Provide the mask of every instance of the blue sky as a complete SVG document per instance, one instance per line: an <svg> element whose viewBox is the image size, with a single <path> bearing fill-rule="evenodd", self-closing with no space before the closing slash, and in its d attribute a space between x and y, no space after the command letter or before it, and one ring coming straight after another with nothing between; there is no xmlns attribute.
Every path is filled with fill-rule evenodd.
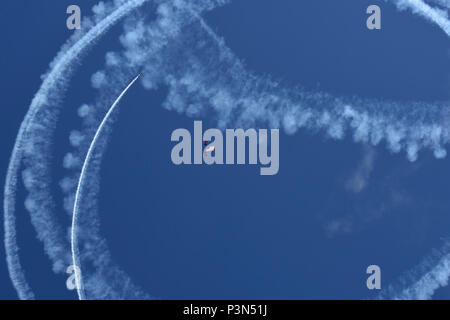
<svg viewBox="0 0 450 320"><path fill-rule="evenodd" d="M162 108L168 88L148 91L139 85L132 88L122 102L102 165L99 204L101 231L107 242L114 260L139 285L153 296L171 299L177 298L350 299L366 299L377 295L365 287L367 265L378 264L382 271L382 287L392 283L442 244L450 225L447 172L449 167L448 159L436 160L430 151L422 151L415 163L408 162L404 153L392 154L383 143L375 147L354 143L351 137L335 141L313 132L300 130L292 135L280 134L280 172L273 177L259 176L259 166L174 166L170 160L170 133L177 128L192 129L194 119ZM389 3L382 1L284 1L236 1L207 14L206 21L248 68L258 74L268 74L288 85L300 85L309 90L322 90L337 95L400 101L446 101L449 97L449 39L435 26L407 12L399 12ZM0 20L5 46L1 53L3 100L1 133L0 177L3 181L14 140L21 121L49 63L70 33L65 27L65 8L72 2L47 0L32 2L5 1ZM68 138L70 131L81 126L76 113L79 106L94 99L95 93L90 86L90 76L103 66L105 52L120 49L118 39L123 27L117 25L89 53L71 81L54 139L54 162L52 175L56 182L54 191L62 224L69 218L62 212L62 195L56 184L66 173L62 167L62 159L70 149ZM66 275L54 275L22 204L25 196L23 190L18 193L18 239L27 279L38 298L75 299L76 295L65 288ZM365 10L372 3L382 7L382 31L368 31L365 26ZM0 297L12 299L17 297L8 277L5 260L0 261ZM205 128L216 126L216 119L200 116ZM437 290L435 298L450 298L449 288ZM79 3L87 12L92 2Z"/></svg>

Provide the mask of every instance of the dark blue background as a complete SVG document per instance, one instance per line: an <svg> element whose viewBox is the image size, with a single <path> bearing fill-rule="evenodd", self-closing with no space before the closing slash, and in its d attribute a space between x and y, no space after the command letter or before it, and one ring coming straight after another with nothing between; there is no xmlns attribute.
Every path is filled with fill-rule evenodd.
<svg viewBox="0 0 450 320"><path fill-rule="evenodd" d="M174 166L170 160L170 133L177 128L192 128L194 120L160 108L165 96L165 89L149 92L136 85L124 99L103 163L100 200L102 233L107 239L114 259L131 277L149 293L160 298L369 298L375 295L365 287L367 265L376 264L382 268L382 285L386 286L420 261L449 234L448 160L435 160L429 151L422 152L416 164L408 162L404 154L391 155L382 144L375 148L375 164L366 189L356 194L347 191L346 182L360 164L367 149L348 138L337 142L303 131L291 136L282 133L280 137L280 172L272 177L259 176L259 166ZM288 84L301 84L310 89L318 88L336 94L400 100L449 100L448 37L435 26L407 12L400 13L390 4L383 1L235 1L235 2L208 14L207 21L237 55L246 61L248 68L262 74L270 74ZM65 26L66 8L72 1L4 1L0 15L3 44L0 59L2 74L2 111L0 167L3 181L15 136L32 98L40 84L40 76L70 33ZM120 48L117 39L122 27L116 27L92 51L75 75L64 102L65 108L55 138L55 177L63 176L62 158L69 150L68 133L80 125L75 110L81 103L93 101L94 93L89 87L90 74L102 68L104 52ZM74 293L65 290L65 275L55 276L19 200L18 212L18 236L27 277L38 298L75 298ZM369 31L365 26L365 10L369 4L379 4L382 9L382 31ZM8 277L4 259L0 259L0 298L17 298ZM350 221L351 230L329 234L326 227L333 220ZM449 298L450 291L446 288L438 291L436 298ZM84 12L88 12L93 1L78 2ZM204 128L215 127L215 119L203 119Z"/></svg>

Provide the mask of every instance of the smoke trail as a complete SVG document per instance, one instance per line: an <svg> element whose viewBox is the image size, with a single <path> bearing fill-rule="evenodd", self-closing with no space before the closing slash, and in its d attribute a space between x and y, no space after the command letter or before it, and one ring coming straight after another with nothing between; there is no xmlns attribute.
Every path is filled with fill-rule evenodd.
<svg viewBox="0 0 450 320"><path fill-rule="evenodd" d="M450 243L445 243L440 250L436 250L422 261L420 265L411 270L399 280L400 284L395 284L390 286L387 291L379 296L395 299L431 299L438 288L447 286L450 275ZM447 12L439 9L433 8L420 0L396 0L396 5L400 10L409 9L413 12L436 24L450 37L450 22ZM450 9L450 0L429 0L447 9Z"/></svg>
<svg viewBox="0 0 450 320"><path fill-rule="evenodd" d="M138 74L128 85L117 98L112 105L106 114L104 118L100 124L96 132L88 150L80 175L78 185L75 196L73 211L71 233L71 248L72 253L73 265L76 266L81 267L78 257L78 247L76 231L77 223L77 214L79 203L79 199L82 194L83 190L83 181L87 167L99 136L100 135L105 124L123 96L133 84L137 81L141 74ZM75 275L77 286L77 292L80 300L84 300L85 297L82 280L77 268L75 268Z"/></svg>
<svg viewBox="0 0 450 320"><path fill-rule="evenodd" d="M414 14L417 14L432 22L436 24L450 37L450 23L448 15L445 11L435 8L433 8L421 0L393 0L395 4L398 8L400 10L410 9ZM448 7L449 3L443 0L439 1Z"/></svg>
<svg viewBox="0 0 450 320"><path fill-rule="evenodd" d="M431 0L429 1L437 4L445 8L450 9L450 1L448 0Z"/></svg>
<svg viewBox="0 0 450 320"><path fill-rule="evenodd" d="M260 76L245 69L244 64L223 44L223 40L216 36L211 36L212 31L201 21L183 31L183 39L174 39L169 43L159 43L158 39L165 39L162 35L154 36L156 32L154 28L151 35L147 34L144 27L138 25L126 31L122 41L125 47L123 55L111 54L122 63L144 68L143 84L146 88L151 89L163 84L168 87L169 93L164 105L168 109L192 116L211 114L217 118L221 127L231 124L246 127L265 124L275 127L282 126L287 133L293 133L300 128L323 131L333 139L342 139L348 131L353 131L354 140L358 142L371 142L374 146L385 140L389 149L394 152L405 150L409 159L413 162L422 148L432 148L436 157L441 158L447 155L443 145L448 142L450 137L447 124L449 109L446 102L428 103L413 102L409 105L387 101L379 101L354 97L336 97L323 92L309 92L300 88L282 87L279 82L267 77ZM186 43L199 43L194 47L188 47ZM165 56L164 61L154 57ZM134 60L139 62L133 65Z"/></svg>
<svg viewBox="0 0 450 320"><path fill-rule="evenodd" d="M125 70L144 69L143 85L147 90L163 86L168 88L168 95L164 105L168 109L192 116L211 115L217 118L219 126L223 127L231 123L244 127L257 124L268 124L272 127L282 126L287 133L293 133L300 128L322 132L335 139L342 139L349 130L357 142L371 142L374 146L384 140L391 151L396 152L404 150L411 161L416 159L419 151L424 148L431 148L438 159L446 155L443 145L449 142L448 121L449 109L445 103L428 104L415 102L408 105L386 101L377 101L359 98L336 97L322 92L308 92L299 87L293 88L282 87L278 81L246 70L245 65L225 45L223 40L212 32L198 14L221 5L226 1L199 1L194 4L182 0L160 3L157 11L159 19L149 24L143 19L129 19L125 27L125 34L120 38L125 51L118 53L111 52L106 55L106 68L93 76L93 86L100 91L100 98L94 106L104 106L103 99L121 83ZM58 89L57 94L66 86L55 81L42 94L30 111L40 109L41 115L31 117L29 128L22 133L22 124L16 144L24 143L22 155L22 145L14 149L5 191L5 221L13 222L7 226L14 231L13 206L17 172L23 155L27 166L23 173L23 180L30 193L26 203L39 237L44 241L47 252L53 261L55 271L60 271L70 260L69 250L52 217L52 205L48 177L48 151L54 124L57 119L57 106L58 94L50 95L48 91ZM96 225L78 223L80 237L90 238L80 254L93 259L92 264L100 270L92 275L89 287L94 297L116 297L115 288L105 280L104 270L109 259L104 240L95 234ZM448 19L440 12L426 5L421 1L395 1L399 9L408 8L442 27L448 26ZM84 205L95 210L82 210L84 215L95 214L96 208L97 175L101 161L95 157L90 163L88 187L95 191L87 193ZM129 279L119 274L124 284L123 296L133 291ZM66 167L77 168L79 157L66 157ZM62 57L67 56L65 48L57 58L46 80L50 77ZM85 131L91 132L96 121L87 120ZM95 151L99 157L103 149L100 140ZM70 191L70 179L60 185ZM71 65L76 56L66 60L66 68ZM72 138L74 142L84 146L78 138ZM19 263L15 267L24 278ZM13 236L11 250L17 247ZM114 270L111 278L115 279L119 272ZM68 197L67 205L73 204L73 198ZM101 295L100 288L110 290ZM8 206L6 199L7 191L10 197ZM60 72L58 81L65 79ZM85 132L77 137L90 136ZM93 248L92 243L101 243ZM85 108L79 112L85 114Z"/></svg>
<svg viewBox="0 0 450 320"><path fill-rule="evenodd" d="M386 289L382 291L378 298L380 299L413 300L422 300L431 299L438 288L448 286L450 263L450 242L446 241L440 250L435 249L417 266L407 272L398 280Z"/></svg>
<svg viewBox="0 0 450 320"><path fill-rule="evenodd" d="M5 246L9 271L12 282L21 299L33 299L34 295L27 283L19 260L15 226L15 197L17 185L17 177L21 162L24 157L29 167L24 172L23 177L26 188L31 192L25 204L32 217L32 221L38 233L38 238L43 241L46 252L55 261L54 270L61 270L63 265L62 261L67 260L66 254L67 250L66 246L57 244L56 239L61 239L60 231L52 221L51 213L53 206L45 171L35 174L41 170L46 170L44 165L49 160L46 152L49 148L51 135L57 118L58 101L63 93L76 62L89 47L112 26L127 13L143 4L147 0L134 0L126 2L116 1L118 7L80 37L78 34L65 45L52 63L50 71L46 74L43 83L33 99L28 112L20 127L11 156L6 178L4 197ZM39 145L40 149L36 150Z"/></svg>

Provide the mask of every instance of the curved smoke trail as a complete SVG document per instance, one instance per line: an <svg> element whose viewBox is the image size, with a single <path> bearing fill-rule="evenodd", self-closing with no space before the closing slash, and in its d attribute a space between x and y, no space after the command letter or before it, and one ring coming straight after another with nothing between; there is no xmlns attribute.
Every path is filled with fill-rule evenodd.
<svg viewBox="0 0 450 320"><path fill-rule="evenodd" d="M393 0L394 4L396 5L399 10L403 10L407 9L411 10L415 14L420 15L429 21L437 25L450 37L450 23L448 15L445 11L438 9L432 7L426 3L422 0ZM438 4L445 6L448 8L450 4L447 0L432 0L434 1L438 1Z"/></svg>
<svg viewBox="0 0 450 320"><path fill-rule="evenodd" d="M342 139L347 131L351 131L355 141L370 142L375 145L384 139L392 152L406 150L408 158L413 162L417 157L417 153L424 148L431 148L437 158L446 156L444 146L450 139L448 128L450 111L445 103L427 104L414 102L411 106L412 112L405 113L405 105L392 102L382 102L359 98L351 99L333 96L320 92L308 92L298 88L282 88L279 82L247 71L243 63L225 46L224 41L213 33L197 14L225 3L225 1L200 1L195 4L180 0L160 3L157 11L158 19L153 23L148 24L142 19L131 19L125 26L125 34L121 37L124 53L108 53L106 57L106 70L96 73L92 79L94 88L99 89L103 98L112 90L110 84L118 85L126 69L144 69L143 85L147 89L153 89L159 86L167 86L169 91L164 107L193 116L209 113L217 117L220 127L231 123L246 126L264 122L274 127L283 126L287 133L292 133L301 128L323 131L332 138ZM25 163L29 166L23 173L24 185L36 196L27 198L26 206L32 214L32 219L41 239L47 238L46 250L54 262L54 270L60 270L67 262L67 247L61 236L47 226L56 226L51 220L47 223L52 211L46 171L47 159L42 157L36 160L36 152L48 148L52 126L33 123L33 135L20 138L28 141ZM448 20L443 12L430 7L420 0L393 0L399 9L408 9L437 24L448 34ZM55 110L48 108L45 119L51 124L55 121ZM100 163L96 158L90 169L89 176L96 176ZM95 192L87 195L88 206L95 206ZM83 225L78 232L89 233L95 226ZM97 281L103 276L100 271L91 278ZM91 131L95 121L87 124L86 131ZM98 262L103 268L106 260L102 258ZM90 248L95 241L84 244ZM14 201L14 193L10 193L10 200ZM102 147L94 152L101 155ZM125 288L132 287L127 281ZM18 167L12 170L17 175ZM95 106L104 104L100 100ZM43 168L43 174L36 174Z"/></svg>
<svg viewBox="0 0 450 320"><path fill-rule="evenodd" d="M398 280L391 284L379 294L378 299L410 300L414 299L422 300L431 299L438 288L448 286L450 267L450 242L446 241L442 247L438 250L434 248L431 253L423 259L421 263L405 273Z"/></svg>
<svg viewBox="0 0 450 320"><path fill-rule="evenodd" d="M34 295L27 283L19 260L15 226L15 197L17 185L17 177L21 162L25 154L33 150L32 144L27 143L26 139L41 135L44 139L36 138L38 143L49 144L46 139L49 135L45 130L45 124L52 128L56 120L55 110L51 113L47 110L43 111L43 116L36 121L36 117L42 109L46 107L52 109L58 108L56 102L63 93L70 74L75 63L80 57L94 42L127 13L143 4L147 0L132 0L124 3L117 1L120 6L113 11L72 44L68 43L57 56L51 65L51 69L47 74L39 90L33 99L28 112L20 127L12 153L7 173L4 194L4 211L5 245L9 273L12 281L21 299L33 299ZM34 210L38 205L44 214L50 211L52 206L49 191L44 197L38 197L37 201L28 200L27 208ZM45 242L46 251L50 253L51 241L58 237L57 231L48 230L51 237L47 238L38 232L38 237ZM43 181L38 181L34 177L28 176L28 186L25 182L26 187L36 188L42 191L42 186L36 186ZM24 171L25 176L31 171ZM60 253L59 247L56 252Z"/></svg>
<svg viewBox="0 0 450 320"><path fill-rule="evenodd" d="M77 271L81 268L78 257L78 246L76 233L78 208L80 196L82 195L83 189L83 182L88 165L91 158L92 153L94 149L99 136L101 133L103 128L114 110L119 103L121 99L132 85L136 82L141 75L141 73L135 77L121 93L114 102L106 114L99 126L90 145L84 162L82 168L80 175L77 189L75 194L75 198L73 210L71 233L71 247L73 263L74 266L79 267L74 269L77 286L77 292L80 300L84 300L85 296L83 286L83 284L80 273Z"/></svg>

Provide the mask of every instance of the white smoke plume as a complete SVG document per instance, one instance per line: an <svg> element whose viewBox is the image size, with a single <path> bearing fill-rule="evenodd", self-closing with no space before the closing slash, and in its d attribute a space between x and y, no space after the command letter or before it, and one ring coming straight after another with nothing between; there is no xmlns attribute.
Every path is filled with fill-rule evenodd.
<svg viewBox="0 0 450 320"><path fill-rule="evenodd" d="M143 4L146 0L136 0L124 1L118 0L106 6L102 2L94 8L94 18L86 20L84 26L86 31L76 33L62 48L50 65L50 69L43 77L43 83L33 99L28 112L20 128L12 153L5 183L4 208L5 246L10 277L21 299L33 299L34 295L25 278L18 254L19 249L17 245L15 223L15 199L17 184L17 178L22 162L26 167L22 175L25 186L29 192L25 205L31 216L32 222L38 234L38 238L44 243L45 251L54 263L52 268L56 271L62 271L70 259L67 242L63 240L61 229L53 220L53 203L49 186L48 169L45 165L49 163L49 152L53 131L58 115L59 101L67 86L70 76L83 54L112 26L129 12Z"/></svg>
<svg viewBox="0 0 450 320"><path fill-rule="evenodd" d="M420 15L429 21L437 25L450 37L450 23L448 15L446 11L437 8L433 8L422 0L394 0L394 2L399 9L399 10L403 10L407 9L411 10L415 14ZM439 0L439 4L444 5L448 8L450 4L445 0Z"/></svg>
<svg viewBox="0 0 450 320"><path fill-rule="evenodd" d="M383 299L408 300L422 300L431 299L437 289L448 285L450 271L450 243L446 242L441 249L438 250L434 249L419 265L408 271L398 280L393 284L389 285L387 289L382 291L378 298Z"/></svg>
<svg viewBox="0 0 450 320"><path fill-rule="evenodd" d="M214 116L221 127L231 124L242 127L264 125L283 128L290 135L300 128L322 132L334 139L341 139L350 132L355 141L376 145L384 141L392 152L405 151L409 160L415 161L420 150L430 148L438 159L446 156L444 145L449 142L449 106L444 102L429 103L415 102L408 104L359 98L338 97L322 92L309 92L299 87L283 87L277 80L248 71L243 62L232 53L223 40L213 32L201 18L202 13L226 3L225 1L157 1L156 19L150 22L144 17L134 16L126 20L124 32L120 39L124 51L107 53L105 68L92 76L92 85L99 93L96 103L81 106L77 113L83 118L83 130L71 134L70 141L76 150L64 159L66 169L79 170L90 140L99 124L98 116L111 102L111 96L116 96L130 74L140 71L144 72L142 83L147 90L165 86L169 92L163 107L191 116ZM15 194L19 169L24 163L23 180L29 194L26 205L37 233L54 265L54 271L60 272L71 263L68 241L54 217L54 205L50 191L49 167L52 135L58 116L62 94L66 88L69 76L80 56L115 23L122 17L143 4L145 0L122 0L107 4L101 3L95 7L89 30L85 33L78 33L58 54L33 101L22 125L12 155L5 188L5 241L10 275L21 298L32 298L33 294L25 280L18 256L18 249L15 237ZM149 297L133 285L128 277L118 268L113 266L105 240L99 236L98 229L96 193L100 190L98 174L109 128L105 126L105 138L99 140L88 171L77 227L80 249L78 258L85 269L85 263L92 267L88 272L82 270L85 290L90 298L144 298ZM419 0L392 0L399 9L408 9L434 23L450 36L448 15L442 10L433 8ZM60 182L62 190L66 193L65 208L71 213L79 172ZM450 270L442 268L444 277L448 278Z"/></svg>

